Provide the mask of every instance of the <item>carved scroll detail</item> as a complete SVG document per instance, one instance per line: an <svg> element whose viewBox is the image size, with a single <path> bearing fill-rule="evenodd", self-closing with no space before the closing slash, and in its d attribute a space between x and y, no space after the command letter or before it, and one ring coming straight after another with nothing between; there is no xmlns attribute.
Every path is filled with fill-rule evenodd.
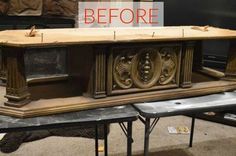
<svg viewBox="0 0 236 156"><path fill-rule="evenodd" d="M188 42L190 43L186 43L183 54L182 62L181 75L181 85L183 88L187 88L192 86L192 81L191 83L192 77L192 67L193 61L194 49L195 43L193 42Z"/></svg>
<svg viewBox="0 0 236 156"><path fill-rule="evenodd" d="M180 48L174 47L152 47L148 48L144 47L139 49L131 48L120 49L113 57L114 61L112 63L113 68L112 73L113 76L112 89L113 90L137 88L142 89L148 89L157 86L164 86L178 83L178 80L176 78L179 66L178 62L180 61L178 53L180 50Z"/></svg>
<svg viewBox="0 0 236 156"><path fill-rule="evenodd" d="M174 77L175 77L177 69L177 64L178 62L176 53L173 53L173 49L171 48L162 48L160 52L162 57L162 61L163 61L161 73L162 73L160 77L159 83L162 85L165 85L171 82L172 81L176 82L175 81Z"/></svg>
<svg viewBox="0 0 236 156"><path fill-rule="evenodd" d="M132 81L130 74L131 76L131 68L132 60L133 56L129 54L123 54L125 55L120 55L115 58L114 63L114 67L113 72L114 70L113 76L114 74L114 79L118 86L124 89L126 89L131 88L133 84L133 79ZM114 88L117 86L115 85L112 87Z"/></svg>

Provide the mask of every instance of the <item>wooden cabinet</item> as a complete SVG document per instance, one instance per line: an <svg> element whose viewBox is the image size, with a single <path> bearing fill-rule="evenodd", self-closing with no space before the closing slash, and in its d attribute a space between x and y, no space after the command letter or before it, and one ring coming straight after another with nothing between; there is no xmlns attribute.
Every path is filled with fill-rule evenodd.
<svg viewBox="0 0 236 156"><path fill-rule="evenodd" d="M28 30L20 30L4 31L0 32L0 43L3 48L4 60L6 68L7 82L6 87L0 87L1 95L0 112L4 114L22 117L36 116L71 111L125 104L171 99L210 94L236 89L235 68L235 45L236 31L210 27L207 32L203 32L195 27L167 27L162 28L121 28L114 30L112 28L104 29L100 28L39 30L35 37L29 37L25 36ZM214 39L231 40L231 47L229 51L227 67L225 73L211 69L203 67L202 60L201 41L205 40ZM153 30L159 35L153 37ZM114 31L118 35L114 39ZM44 34L43 41L40 34ZM186 34L182 34L184 28Z"/></svg>
<svg viewBox="0 0 236 156"><path fill-rule="evenodd" d="M132 93L147 91L165 89L175 88L179 87L180 71L181 58L182 50L182 44L158 44L152 43L154 44L144 44L141 46L137 45L129 46L119 45L121 46L112 47L110 52L108 61L107 82L107 90L109 95Z"/></svg>

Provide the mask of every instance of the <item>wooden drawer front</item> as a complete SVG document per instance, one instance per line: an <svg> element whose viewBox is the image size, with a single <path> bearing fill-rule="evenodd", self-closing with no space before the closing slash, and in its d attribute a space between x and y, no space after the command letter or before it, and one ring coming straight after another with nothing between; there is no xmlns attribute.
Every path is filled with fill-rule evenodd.
<svg viewBox="0 0 236 156"><path fill-rule="evenodd" d="M180 64L181 60L181 54L182 48L181 44L164 44L160 45L146 45L140 46L112 47L108 61L108 73L107 71L108 79L107 90L109 95L114 94L119 94L136 92L152 90L156 90L179 87Z"/></svg>

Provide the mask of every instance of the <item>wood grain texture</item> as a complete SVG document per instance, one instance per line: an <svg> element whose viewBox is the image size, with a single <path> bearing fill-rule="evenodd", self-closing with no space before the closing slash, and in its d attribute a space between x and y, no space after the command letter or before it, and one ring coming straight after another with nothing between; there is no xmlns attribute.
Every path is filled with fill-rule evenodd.
<svg viewBox="0 0 236 156"><path fill-rule="evenodd" d="M179 43L171 43L161 44L149 43L151 44L129 45L121 45L113 46L110 52L108 62L108 73L107 71L108 81L107 90L109 95L131 93L147 91L156 90L167 89L179 87L179 82L181 55L181 49L182 45Z"/></svg>
<svg viewBox="0 0 236 156"><path fill-rule="evenodd" d="M190 87L192 86L191 82L192 78L192 71L193 57L195 45L195 42L186 42L185 46L184 44L183 52L181 68L181 87L185 88Z"/></svg>
<svg viewBox="0 0 236 156"><path fill-rule="evenodd" d="M224 78L225 76L226 75L222 72L211 68L206 67L202 67L202 69L198 71L200 72L213 77L220 79L220 78Z"/></svg>
<svg viewBox="0 0 236 156"><path fill-rule="evenodd" d="M111 28L105 29L101 28L65 29L37 30L36 37L26 37L27 30L12 30L0 32L0 47L2 44L7 60L7 78L6 97L8 101L2 97L2 106L0 106L0 113L21 117L26 117L51 114L72 111L134 103L154 101L203 95L227 91L236 89L236 82L220 80L214 77L209 78L206 74L203 77L199 72L197 78L192 73L202 68L202 60L201 41L207 39L229 39L236 38L236 31L209 27L207 31L200 31L203 29L194 29L190 26L183 27L137 28ZM37 79L41 83L29 83L29 89L27 83L24 62L24 57L25 49L34 47L61 46L63 45L69 49L67 57L68 74L67 78L56 82L50 78L50 82L45 82ZM235 44L232 44L226 71L226 77L235 80L236 70L236 63ZM26 105L29 101L30 92L32 103ZM39 38L43 32L44 39ZM114 38L114 31L116 31L116 38ZM156 35L153 37L153 31ZM196 56L197 60L192 58ZM25 107L17 108L23 105ZM116 51L113 47L117 47Z"/></svg>
<svg viewBox="0 0 236 156"><path fill-rule="evenodd" d="M20 48L12 48L8 47L7 49L6 47L2 50L4 51L8 51L6 56L7 66L7 80L6 89L6 93L5 97L9 100L6 102L5 101L5 105L17 107L21 107L24 105L29 103L30 102L29 98L30 94L29 95L26 79L24 64L24 49Z"/></svg>
<svg viewBox="0 0 236 156"><path fill-rule="evenodd" d="M20 108L10 107L4 105L5 99L2 97L5 93L5 88L0 86L0 113L6 115L24 118L27 117L39 116L60 113L65 112L76 111L95 108L112 106L151 101L156 101L161 100L181 98L195 96L217 93L236 89L236 82L228 81L213 81L211 82L193 83L193 87L184 89L180 88L174 89L149 92L123 95L107 97L108 98L95 99L87 97L80 96L68 98L61 98L49 99L45 100L43 99L31 102L31 104L25 106Z"/></svg>
<svg viewBox="0 0 236 156"><path fill-rule="evenodd" d="M107 66L106 59L107 47L105 46L95 46L93 47L94 53L92 69L90 73L90 80L88 90L86 95L87 95L94 98L100 98L105 97L107 96L106 89L106 82L107 84L106 77Z"/></svg>
<svg viewBox="0 0 236 156"><path fill-rule="evenodd" d="M26 35L31 30L9 30L0 32L0 45L23 46L21 47L33 46L58 45L92 44L101 43L107 43L130 42L139 42L162 41L173 41L194 40L221 39L225 39L236 38L236 31L232 30L209 27L208 31L204 32L199 30L192 29L192 26L174 26L170 27L161 27L139 28L83 28L59 29L38 29L35 37L27 37ZM116 38L114 38L114 30L116 33ZM153 38L153 31L156 34ZM43 43L41 37L43 33ZM184 35L182 34L184 29Z"/></svg>

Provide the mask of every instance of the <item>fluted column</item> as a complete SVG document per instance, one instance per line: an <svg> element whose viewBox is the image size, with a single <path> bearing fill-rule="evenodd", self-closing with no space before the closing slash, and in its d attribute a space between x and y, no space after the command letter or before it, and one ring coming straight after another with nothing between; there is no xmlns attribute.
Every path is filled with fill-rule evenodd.
<svg viewBox="0 0 236 156"><path fill-rule="evenodd" d="M87 95L94 98L102 98L107 96L106 93L106 55L107 47L102 45L100 46L94 46L93 48L94 54L92 70L90 74L90 78L89 85L87 92L85 95L87 96Z"/></svg>
<svg viewBox="0 0 236 156"><path fill-rule="evenodd" d="M182 62L181 67L181 87L186 88L191 87L192 85L191 78L192 80L192 70L193 60L194 48L195 46L194 42L189 42L185 43L183 50Z"/></svg>
<svg viewBox="0 0 236 156"><path fill-rule="evenodd" d="M7 68L7 80L6 89L6 93L5 97L9 100L6 102L5 101L5 105L16 107L20 107L30 102L29 98L30 96L27 85L25 72L24 57L24 49L22 48L5 47L3 52L6 54Z"/></svg>

